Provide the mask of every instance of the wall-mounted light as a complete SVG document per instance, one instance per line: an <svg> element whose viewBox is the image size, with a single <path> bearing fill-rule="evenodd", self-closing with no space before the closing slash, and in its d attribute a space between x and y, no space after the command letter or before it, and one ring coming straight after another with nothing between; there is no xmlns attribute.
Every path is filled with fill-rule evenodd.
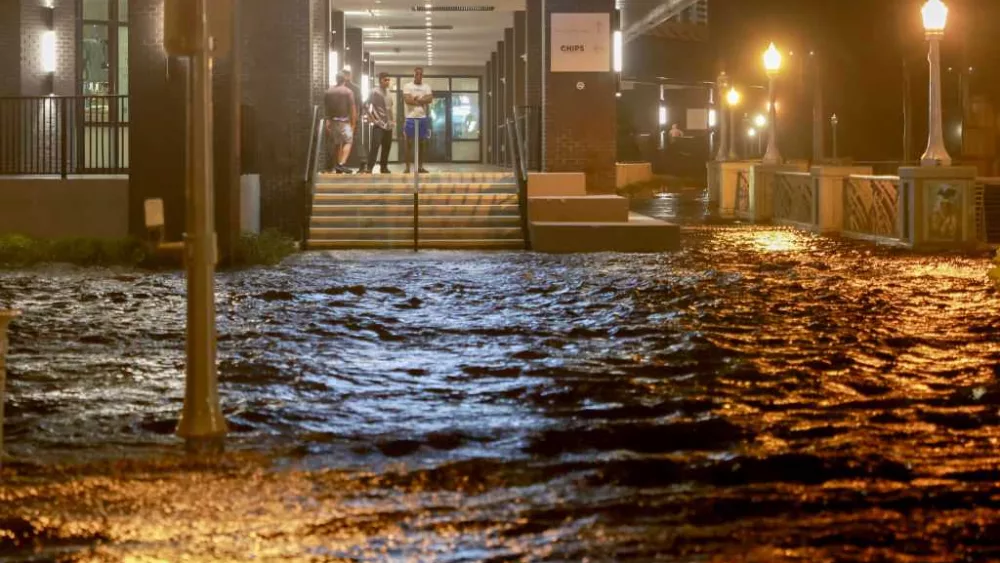
<svg viewBox="0 0 1000 563"><path fill-rule="evenodd" d="M623 35L621 30L615 30L613 34L613 68L614 72L622 73L623 69Z"/></svg>
<svg viewBox="0 0 1000 563"><path fill-rule="evenodd" d="M56 40L56 31L48 30L42 33L41 40L41 62L42 70L47 73L54 73L57 67Z"/></svg>
<svg viewBox="0 0 1000 563"><path fill-rule="evenodd" d="M665 105L660 105L658 113L658 122L661 127L666 126L667 122L667 109Z"/></svg>
<svg viewBox="0 0 1000 563"><path fill-rule="evenodd" d="M368 100L370 92L370 78L368 74L363 74L362 77L361 90L362 100Z"/></svg>
<svg viewBox="0 0 1000 563"><path fill-rule="evenodd" d="M718 122L718 117L717 110L713 109L710 109L708 115L708 124L710 128L716 127Z"/></svg>

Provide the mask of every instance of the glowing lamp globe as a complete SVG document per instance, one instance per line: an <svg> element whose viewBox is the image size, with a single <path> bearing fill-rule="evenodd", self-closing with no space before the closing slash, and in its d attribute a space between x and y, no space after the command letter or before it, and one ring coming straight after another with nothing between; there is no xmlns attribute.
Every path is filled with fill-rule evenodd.
<svg viewBox="0 0 1000 563"><path fill-rule="evenodd" d="M726 97L727 103L731 106L735 107L739 104L741 100L741 96L739 92L735 88L731 88L727 93Z"/></svg>
<svg viewBox="0 0 1000 563"><path fill-rule="evenodd" d="M922 15L924 28L929 33L934 33L939 34L944 32L947 23L948 9L946 5L940 0L928 0L924 5L922 9Z"/></svg>
<svg viewBox="0 0 1000 563"><path fill-rule="evenodd" d="M782 56L773 42L772 42L763 57L765 68L769 73L776 73L781 69L782 61Z"/></svg>
<svg viewBox="0 0 1000 563"><path fill-rule="evenodd" d="M767 125L767 120L765 116L760 114L757 114L754 119L754 123L758 128L762 128Z"/></svg>

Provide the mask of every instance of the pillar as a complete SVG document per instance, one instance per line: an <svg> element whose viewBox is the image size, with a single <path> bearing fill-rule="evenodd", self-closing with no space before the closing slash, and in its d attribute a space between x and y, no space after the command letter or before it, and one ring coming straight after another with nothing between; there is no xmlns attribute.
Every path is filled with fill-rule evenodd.
<svg viewBox="0 0 1000 563"><path fill-rule="evenodd" d="M909 203L908 207L902 209L902 235L917 250L966 250L976 248L978 244L978 234L976 226L976 215L977 205L975 189L975 179L978 171L976 167L953 166L935 167L901 167L899 173L901 184L901 200Z"/></svg>
<svg viewBox="0 0 1000 563"><path fill-rule="evenodd" d="M493 61L494 57L491 56L491 60L487 61L484 82L485 98L483 102L485 115L484 122L485 127L483 131L486 144L485 151L485 157L486 163L491 164L495 163L493 154L494 142L493 132L495 118L493 114L492 95L494 89L493 80Z"/></svg>
<svg viewBox="0 0 1000 563"><path fill-rule="evenodd" d="M506 79L505 88L505 108L508 118L514 118L514 107L517 99L516 92L518 85L516 71L520 63L519 52L515 45L513 28L506 28L504 33L505 61L504 75Z"/></svg>
<svg viewBox="0 0 1000 563"><path fill-rule="evenodd" d="M239 20L233 12L229 21L229 35L217 39L228 43L221 49L225 56L216 57L213 62L214 156L215 221L221 264L232 262L233 250L241 233L241 144L240 135L242 98L240 72L242 60L240 42L235 40L239 35ZM237 5L232 1L231 6Z"/></svg>
<svg viewBox="0 0 1000 563"><path fill-rule="evenodd" d="M164 12L164 0L129 0L129 44L130 114L129 149L130 186L129 191L129 229L133 235L145 238L144 201L158 197L164 201L165 236L170 240L180 240L185 226L186 148L186 130L187 62L183 59L165 55L162 44Z"/></svg>
<svg viewBox="0 0 1000 563"><path fill-rule="evenodd" d="M531 117L527 134L529 139L528 146L528 165L530 170L541 170L542 165L541 158L542 153L541 142L541 114L543 77L542 72L544 66L543 53L543 0L526 0L526 22L525 45L526 58L525 75L525 104L531 108Z"/></svg>
<svg viewBox="0 0 1000 563"><path fill-rule="evenodd" d="M612 66L611 24L615 8L615 0L545 0L544 33L546 47L543 92L543 162L545 171L560 172L582 171L586 173L588 193L614 193L616 177L616 144L617 132L616 81ZM557 38L552 35L552 14L599 14L606 17L602 21L604 37L595 37L596 45L607 50L607 58L591 71L553 71L553 51Z"/></svg>
<svg viewBox="0 0 1000 563"><path fill-rule="evenodd" d="M352 69L352 80L361 92L362 73L364 72L364 60L363 33L361 28L347 28L346 35L346 56L345 64ZM359 112L358 128L354 133L354 141L348 161L348 166L358 167L365 158L364 141L364 135ZM356 103L361 104L360 99Z"/></svg>
<svg viewBox="0 0 1000 563"><path fill-rule="evenodd" d="M505 165L507 161L507 145L503 127L507 118L507 106L506 101L507 97L506 70L506 48L503 41L498 41L496 47L497 60L495 71L497 89L494 96L494 102L497 119L495 128L498 148L497 163L501 165Z"/></svg>
<svg viewBox="0 0 1000 563"><path fill-rule="evenodd" d="M527 19L525 11L516 11L514 15L513 41L514 51L514 92L515 94L514 105L519 108L524 108L527 104L527 89L525 84L527 71L526 67L527 39L526 41L527 27Z"/></svg>

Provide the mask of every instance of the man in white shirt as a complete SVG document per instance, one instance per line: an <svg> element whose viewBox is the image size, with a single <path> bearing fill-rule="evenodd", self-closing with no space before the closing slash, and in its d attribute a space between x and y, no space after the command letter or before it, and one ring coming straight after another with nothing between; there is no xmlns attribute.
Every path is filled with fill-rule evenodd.
<svg viewBox="0 0 1000 563"><path fill-rule="evenodd" d="M406 165L404 173L410 173L414 155L414 138L419 127L420 159L417 173L428 173L422 164L427 152L427 143L431 135L431 121L429 115L429 107L433 100L433 93L429 85L423 83L423 69L417 66L414 70L414 80L403 87L405 110L404 138L405 142Z"/></svg>

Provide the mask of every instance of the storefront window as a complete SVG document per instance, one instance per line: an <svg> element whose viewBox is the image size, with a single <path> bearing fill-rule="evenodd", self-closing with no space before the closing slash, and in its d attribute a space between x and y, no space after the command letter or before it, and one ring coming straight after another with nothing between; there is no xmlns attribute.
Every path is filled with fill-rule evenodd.
<svg viewBox="0 0 1000 563"><path fill-rule="evenodd" d="M127 25L128 13L128 0L80 0L80 50L81 56L80 77L80 90L83 95L124 95L128 93L128 29Z"/></svg>

